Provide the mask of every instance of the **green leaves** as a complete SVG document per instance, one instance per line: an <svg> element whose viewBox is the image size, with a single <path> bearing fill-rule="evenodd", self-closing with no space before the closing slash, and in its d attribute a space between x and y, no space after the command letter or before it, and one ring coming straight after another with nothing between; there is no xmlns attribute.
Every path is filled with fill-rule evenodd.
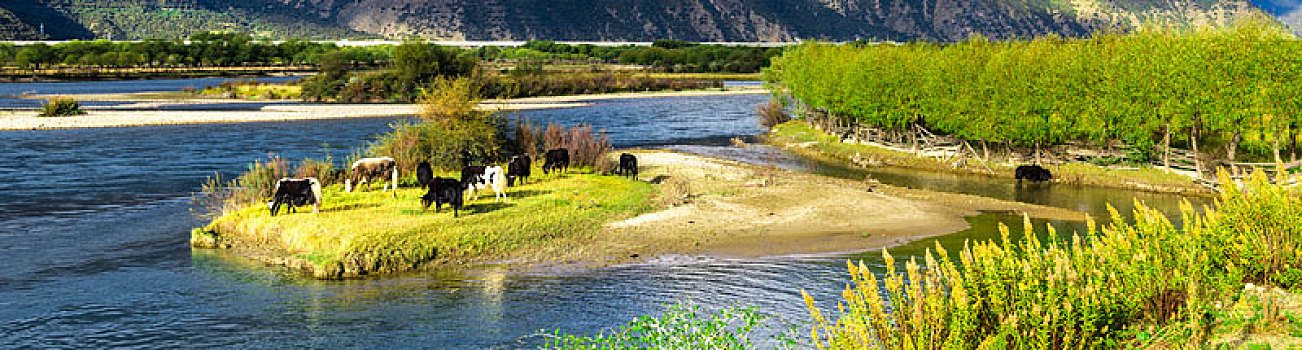
<svg viewBox="0 0 1302 350"><path fill-rule="evenodd" d="M810 108L853 119L859 125L895 131L921 122L933 131L970 140L985 140L1025 146L1050 146L1073 140L1101 144L1114 140L1153 147L1170 125L1180 141L1195 133L1206 142L1242 141L1245 149L1260 151L1274 147L1275 140L1298 124L1302 75L1302 44L1260 19L1244 21L1235 27L1186 30L1144 30L1126 34L1099 34L1089 39L1039 38L1027 41L990 42L979 37L952 45L883 43L847 45L808 43L784 51L764 78Z"/></svg>

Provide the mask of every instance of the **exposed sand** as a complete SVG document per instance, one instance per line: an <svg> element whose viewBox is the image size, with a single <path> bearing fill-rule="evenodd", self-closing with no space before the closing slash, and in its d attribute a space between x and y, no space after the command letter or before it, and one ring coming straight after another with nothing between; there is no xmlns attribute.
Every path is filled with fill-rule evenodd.
<svg viewBox="0 0 1302 350"><path fill-rule="evenodd" d="M128 101L134 103L105 107L84 107L88 114L79 116L50 118L36 117L37 112L32 110L0 111L0 130L23 130L182 124L252 122L415 115L419 107L412 104L289 104L279 105L274 101L254 101L231 99L195 99L149 98L150 94L131 94L75 95L76 99L87 101ZM746 88L724 90L626 93L568 96L538 97L484 102L479 108L511 111L589 106L591 101L616 99L688 96L711 96L767 93L764 89ZM201 106L191 108L186 105L217 104L247 104L249 109L231 110L214 110ZM44 98L39 95L30 98Z"/></svg>
<svg viewBox="0 0 1302 350"><path fill-rule="evenodd" d="M1084 220L1085 214L1076 211L967 195L903 188L780 170L685 154L664 152L638 152L642 180L656 179L670 187L674 179L687 180L692 194L687 204L609 224L609 232L596 250L615 254L608 263L642 260L668 254L683 254L725 257L750 257L856 251L899 245L913 240L956 232L970 227L964 218L985 211L1004 211L1024 213L1032 217L1067 220Z"/></svg>

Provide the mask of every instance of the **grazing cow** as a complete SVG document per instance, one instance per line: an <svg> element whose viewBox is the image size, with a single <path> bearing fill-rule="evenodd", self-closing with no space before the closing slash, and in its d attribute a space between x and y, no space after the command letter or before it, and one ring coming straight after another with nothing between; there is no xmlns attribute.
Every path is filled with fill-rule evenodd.
<svg viewBox="0 0 1302 350"><path fill-rule="evenodd" d="M637 159L634 155L627 153L620 154L618 172L623 175L632 178L636 178L639 172Z"/></svg>
<svg viewBox="0 0 1302 350"><path fill-rule="evenodd" d="M515 180L519 178L522 185L531 174L531 158L526 154L521 155L513 156L510 160L508 170L506 176L506 183L508 187L515 186Z"/></svg>
<svg viewBox="0 0 1302 350"><path fill-rule="evenodd" d="M450 205L454 210L454 217L459 217L459 210L463 205L463 187L462 182L455 179L439 177L435 177L430 180L427 193L421 197L423 208L426 210L431 203L436 203L436 212L441 211L441 206L446 203Z"/></svg>
<svg viewBox="0 0 1302 350"><path fill-rule="evenodd" d="M1018 166L1015 171L1015 178L1020 181L1024 179L1035 182L1042 182L1052 180L1052 175L1049 170L1037 165L1024 165L1022 166Z"/></svg>
<svg viewBox="0 0 1302 350"><path fill-rule="evenodd" d="M272 200L267 202L271 216L275 216L279 212L282 205L288 205L288 213L294 213L296 207L311 204L313 205L313 213L318 213L322 203L321 184L318 179L309 177L301 179L283 178L279 180L273 185L272 192L273 193Z"/></svg>
<svg viewBox="0 0 1302 350"><path fill-rule="evenodd" d="M545 155L545 162L542 168L545 174L549 174L553 171L559 171L563 173L568 168L570 160L568 149L564 148L560 148L552 150L548 150Z"/></svg>
<svg viewBox="0 0 1302 350"><path fill-rule="evenodd" d="M388 157L381 157L377 158L365 158L358 160L351 165L352 176L345 181L345 192L350 193L354 186L360 186L363 184L369 184L372 180L377 179L381 181L388 179L392 185L393 189L393 194L396 198L396 192L398 173L395 159ZM390 185L386 184L382 190L387 189Z"/></svg>
<svg viewBox="0 0 1302 350"><path fill-rule="evenodd" d="M433 171L430 163L426 162L421 162L417 165L416 172L417 180L422 188L428 187L432 181L434 177Z"/></svg>
<svg viewBox="0 0 1302 350"><path fill-rule="evenodd" d="M493 190L495 194L495 202L505 200L506 196L505 192L505 188L507 180L504 169L500 166L491 166L485 168L483 179L487 186Z"/></svg>
<svg viewBox="0 0 1302 350"><path fill-rule="evenodd" d="M463 189L469 192L467 195L473 195L479 189L487 187L487 185L484 181L483 176L485 172L485 166L465 166L461 172L461 181Z"/></svg>

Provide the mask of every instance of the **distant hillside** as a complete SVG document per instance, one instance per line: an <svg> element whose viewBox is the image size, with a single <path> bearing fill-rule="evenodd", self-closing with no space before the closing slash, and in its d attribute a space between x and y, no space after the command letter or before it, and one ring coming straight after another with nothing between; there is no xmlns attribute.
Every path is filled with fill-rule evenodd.
<svg viewBox="0 0 1302 350"><path fill-rule="evenodd" d="M300 37L311 38L414 37L474 40L569 40L648 41L655 39L679 39L695 41L786 41L809 38L835 40L876 39L909 40L916 39L959 40L977 32L994 38L1025 37L1051 33L1079 36L1104 27L1131 27L1144 22L1183 24L1224 24L1241 15L1261 10L1246 0L748 0L359 0L26 0L33 5L0 4L0 8L12 11L26 26L6 26L0 16L0 38L27 39L33 34L20 28L33 28L43 21L51 38L97 38L132 39L151 37L180 37L202 30L236 30L277 38ZM50 32L51 21L63 21L59 32Z"/></svg>

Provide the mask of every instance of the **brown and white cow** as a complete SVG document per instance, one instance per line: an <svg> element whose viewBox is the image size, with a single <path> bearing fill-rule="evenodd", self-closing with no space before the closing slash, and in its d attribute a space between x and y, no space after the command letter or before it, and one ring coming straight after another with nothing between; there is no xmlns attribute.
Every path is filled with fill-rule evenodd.
<svg viewBox="0 0 1302 350"><path fill-rule="evenodd" d="M374 158L365 158L358 160L351 165L351 177L345 181L345 192L350 193L354 186L360 186L363 184L368 184L374 180L383 181L388 180L392 187L394 196L396 197L396 191L398 175L396 160L389 157L378 157ZM382 188L382 191L389 188L389 183Z"/></svg>

